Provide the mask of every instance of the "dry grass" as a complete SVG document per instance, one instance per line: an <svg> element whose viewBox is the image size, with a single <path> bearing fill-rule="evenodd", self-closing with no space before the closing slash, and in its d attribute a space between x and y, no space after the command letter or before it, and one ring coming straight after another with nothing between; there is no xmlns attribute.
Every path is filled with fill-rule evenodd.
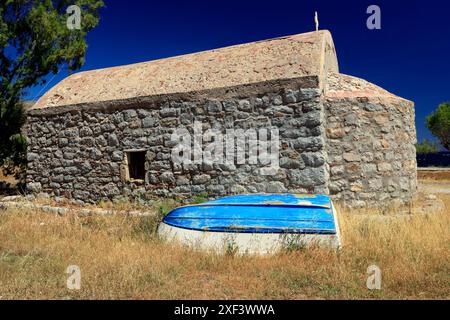
<svg viewBox="0 0 450 320"><path fill-rule="evenodd" d="M43 299L130 299L293 299L316 298L417 298L421 299L438 298L450 299L449 275L450 271L450 210L405 218L387 218L357 215L346 212L341 212L340 221L344 244L340 253L318 248L306 249L289 253L281 253L274 257L231 256L198 252L173 244L161 242L154 234L158 218L117 216L78 217L73 215L57 216L35 212L25 212L11 209L0 213L0 299ZM367 266L377 264L382 269L382 290L372 292L366 288ZM67 290L65 269L73 263L81 268L81 290ZM450 195L444 195L440 198L445 202L446 208L450 208Z"/></svg>
<svg viewBox="0 0 450 320"><path fill-rule="evenodd" d="M11 183L9 184L13 185L17 184L18 181L13 177L15 176L9 175L5 176L3 171L3 167L0 166L0 181L6 182L7 183Z"/></svg>
<svg viewBox="0 0 450 320"><path fill-rule="evenodd" d="M443 181L450 181L450 169L444 170L428 170L422 169L417 172L417 174L418 178L422 180Z"/></svg>

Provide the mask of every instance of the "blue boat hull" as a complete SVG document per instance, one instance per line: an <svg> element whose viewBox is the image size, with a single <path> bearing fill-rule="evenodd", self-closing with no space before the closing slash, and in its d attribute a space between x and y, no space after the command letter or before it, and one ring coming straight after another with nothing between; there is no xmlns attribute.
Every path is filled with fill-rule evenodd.
<svg viewBox="0 0 450 320"><path fill-rule="evenodd" d="M235 248L238 253L263 254L274 253L286 247L294 244L302 246L312 244L338 249L341 245L339 230L335 210L328 196L316 195L270 194L252 194L225 197L210 201L203 204L186 206L175 209L165 216L158 230L160 235L168 240L177 241L195 248L206 249L211 249L215 252L225 252L231 248Z"/></svg>
<svg viewBox="0 0 450 320"><path fill-rule="evenodd" d="M214 232L268 233L301 233L324 234L336 234L336 228L333 213L331 208L312 207L307 207L296 205L262 204L240 204L208 203L203 205L191 206L178 208L169 213L162 222L172 226L187 229Z"/></svg>
<svg viewBox="0 0 450 320"><path fill-rule="evenodd" d="M267 194L249 194L247 195L237 195L225 197L209 201L203 204L180 207L173 210L163 218L163 223L174 227L193 230L212 232L266 233L293 233L316 234L336 234L337 230L335 217L330 198L324 195Z"/></svg>

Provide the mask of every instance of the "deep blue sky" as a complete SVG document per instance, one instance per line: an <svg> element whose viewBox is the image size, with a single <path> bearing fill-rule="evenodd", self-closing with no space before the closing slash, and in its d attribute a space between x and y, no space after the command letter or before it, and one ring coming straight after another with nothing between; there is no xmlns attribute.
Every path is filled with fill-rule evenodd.
<svg viewBox="0 0 450 320"><path fill-rule="evenodd" d="M363 78L416 103L416 124L419 140L432 137L424 125L426 117L439 103L450 100L450 5L443 0L414 1L394 0L388 1L344 0L246 1L242 0L212 1L205 2L185 1L104 0L107 6L101 12L100 25L88 35L89 46L83 70L87 70L145 61L281 36L312 31L314 27L313 16L315 10L319 12L320 28L330 30L335 43L341 72ZM366 10L372 3L381 7L381 30L369 30L366 26L367 15ZM46 88L33 88L26 97L32 99L40 95L68 75L68 71L61 71Z"/></svg>

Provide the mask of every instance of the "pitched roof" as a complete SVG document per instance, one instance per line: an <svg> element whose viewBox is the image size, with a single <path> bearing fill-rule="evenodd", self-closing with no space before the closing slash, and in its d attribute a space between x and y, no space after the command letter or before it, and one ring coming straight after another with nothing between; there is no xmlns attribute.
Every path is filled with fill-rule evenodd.
<svg viewBox="0 0 450 320"><path fill-rule="evenodd" d="M412 102L398 96L378 86L363 79L348 75L342 74L336 74L331 72L327 75L326 88L326 98L331 99L359 98L363 97L370 98L375 97L389 99L400 99L412 104Z"/></svg>
<svg viewBox="0 0 450 320"><path fill-rule="evenodd" d="M260 82L268 80L285 79L314 75L320 78L329 71L338 72L338 66L333 41L331 35L328 31L324 30L238 45L158 60L77 73L66 78L56 85L37 101L32 109L38 109L94 102L117 100L164 94L188 92Z"/></svg>

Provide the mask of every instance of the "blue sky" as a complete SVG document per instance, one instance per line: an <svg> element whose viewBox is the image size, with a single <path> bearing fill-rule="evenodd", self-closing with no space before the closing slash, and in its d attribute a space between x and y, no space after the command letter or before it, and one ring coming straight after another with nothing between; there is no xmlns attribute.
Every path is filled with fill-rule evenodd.
<svg viewBox="0 0 450 320"><path fill-rule="evenodd" d="M411 1L398 0L392 1L339 0L253 1L236 0L202 2L184 1L105 0L106 6L101 12L101 20L99 26L89 34L86 62L81 71L145 61L281 36L312 31L314 27L314 10L319 12L320 28L330 30L335 43L341 72L363 78L378 85L393 93L416 102L416 124L419 140L433 137L424 125L426 116L435 109L439 103L450 100L450 5L445 0ZM369 30L366 26L367 15L366 10L371 3L381 7L381 30ZM52 80L46 88L38 87L32 88L27 95L28 99L35 99L69 74L65 69L54 77L49 75L48 80Z"/></svg>

